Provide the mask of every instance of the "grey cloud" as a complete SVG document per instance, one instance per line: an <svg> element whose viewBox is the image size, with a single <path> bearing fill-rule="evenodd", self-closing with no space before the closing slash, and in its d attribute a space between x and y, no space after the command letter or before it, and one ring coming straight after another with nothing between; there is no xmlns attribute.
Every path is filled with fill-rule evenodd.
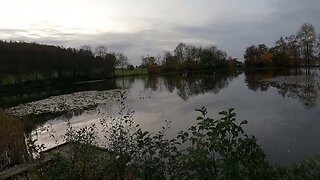
<svg viewBox="0 0 320 180"><path fill-rule="evenodd" d="M76 40L67 42L65 46L79 47L84 44L92 46L103 45L107 46L110 51L120 51L124 53L129 56L130 62L136 65L141 64L141 57L146 54L155 55L162 53L165 51L170 51L179 43L179 39L174 37L176 35L169 32L164 32L157 30L147 30L145 31L141 31L134 33L107 33L95 35L78 35Z"/></svg>
<svg viewBox="0 0 320 180"><path fill-rule="evenodd" d="M2 30L0 27L0 33L6 33L10 34L20 32L26 32L26 30L16 29L7 29L3 28Z"/></svg>
<svg viewBox="0 0 320 180"><path fill-rule="evenodd" d="M199 22L197 25L178 22L172 22L174 18L170 19L170 15L168 22L161 19L146 18L147 24L152 24L152 28L148 27L148 29L136 32L128 33L103 33L92 35L67 33L62 31L61 27L39 28L34 28L35 32L43 32L49 36L35 39L21 36L18 32L28 33L30 31L13 29L0 29L0 33L12 34L11 39L22 40L27 40L50 44L77 47L86 44L93 46L100 45L106 45L112 51L119 51L123 52L129 56L130 62L136 65L141 63L141 56L147 54L156 55L165 51L172 51L179 42L191 43L197 45L206 45L213 44L226 51L232 56L242 59L245 48L252 44L264 43L270 46L281 36L295 34L301 24L305 22L309 22L315 25L317 32L320 32L320 1L318 0L261 0L259 3L255 2L255 5L259 4L259 11L250 5L234 1L231 12L226 4L220 4L221 8L225 8L225 11L220 10L222 14L218 16L214 15L207 17L205 22ZM58 37L49 37L51 35ZM206 6L204 2L202 6ZM261 7L265 7L265 11ZM189 13L186 17L190 17ZM179 6L176 10L179 11Z"/></svg>

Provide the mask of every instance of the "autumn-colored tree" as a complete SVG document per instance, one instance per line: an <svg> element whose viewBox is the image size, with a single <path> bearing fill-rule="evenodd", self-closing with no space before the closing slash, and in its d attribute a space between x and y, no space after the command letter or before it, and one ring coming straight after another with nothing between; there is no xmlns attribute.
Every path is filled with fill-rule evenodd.
<svg viewBox="0 0 320 180"><path fill-rule="evenodd" d="M259 44L258 46L252 45L246 49L244 57L246 66L271 66L272 64L272 57L270 60L271 55L269 52L269 48L264 44Z"/></svg>
<svg viewBox="0 0 320 180"><path fill-rule="evenodd" d="M272 66L273 64L273 54L269 52L264 53L261 57L262 63L264 66Z"/></svg>
<svg viewBox="0 0 320 180"><path fill-rule="evenodd" d="M268 67L270 64L270 59L271 55L265 53L267 52L272 54L272 62L273 66L284 67L298 67L302 65L301 60L304 60L304 65L310 67L311 63L310 60L315 60L318 55L320 63L320 36L318 41L314 26L312 24L304 23L300 28L296 35L292 35L285 37L281 37L277 42L276 40L275 46L269 49L263 44L257 46L253 45L247 48L244 55L246 66L264 66L267 61ZM264 56L262 59L265 59L262 62L260 58Z"/></svg>
<svg viewBox="0 0 320 180"><path fill-rule="evenodd" d="M159 73L159 70L156 58L152 56L146 55L148 56L143 57L142 61L145 63L148 70L149 75L150 74L154 74Z"/></svg>

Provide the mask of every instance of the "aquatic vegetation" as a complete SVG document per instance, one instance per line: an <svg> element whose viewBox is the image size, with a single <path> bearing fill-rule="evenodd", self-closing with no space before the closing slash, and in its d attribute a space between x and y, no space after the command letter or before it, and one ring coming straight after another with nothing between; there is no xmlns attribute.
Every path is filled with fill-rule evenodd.
<svg viewBox="0 0 320 180"><path fill-rule="evenodd" d="M106 90L104 91L90 91L78 92L70 94L55 96L49 98L20 105L6 109L6 113L7 112L13 115L21 117L27 115L38 115L46 113L53 113L75 111L83 110L89 107L94 107L98 105L105 104L111 101L116 101L117 95L116 90Z"/></svg>

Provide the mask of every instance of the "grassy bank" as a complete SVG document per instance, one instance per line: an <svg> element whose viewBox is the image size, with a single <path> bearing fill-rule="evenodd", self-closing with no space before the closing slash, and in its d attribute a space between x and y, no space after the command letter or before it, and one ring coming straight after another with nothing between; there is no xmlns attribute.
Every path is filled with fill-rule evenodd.
<svg viewBox="0 0 320 180"><path fill-rule="evenodd" d="M128 69L123 69L123 76L133 76L148 75L148 70L145 68L137 68L132 70ZM116 69L115 74L116 77L121 77L122 75L122 70L120 69Z"/></svg>

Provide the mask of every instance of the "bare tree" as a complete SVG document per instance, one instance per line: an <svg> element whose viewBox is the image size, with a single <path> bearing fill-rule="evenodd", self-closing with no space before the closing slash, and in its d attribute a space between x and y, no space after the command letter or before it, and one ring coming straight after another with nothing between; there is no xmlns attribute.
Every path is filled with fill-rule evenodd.
<svg viewBox="0 0 320 180"><path fill-rule="evenodd" d="M87 45L82 45L80 48L80 50L88 51L92 52L92 50L91 46Z"/></svg>
<svg viewBox="0 0 320 180"><path fill-rule="evenodd" d="M100 45L95 48L95 52L94 52L96 57L105 58L106 54L107 56L107 51L108 51L107 47Z"/></svg>
<svg viewBox="0 0 320 180"><path fill-rule="evenodd" d="M303 56L306 62L306 64L309 68L310 66L310 59L313 55L317 36L315 32L315 29L313 25L308 23L304 23L300 28L300 29L297 33L297 38L299 42L302 49L304 55Z"/></svg>
<svg viewBox="0 0 320 180"><path fill-rule="evenodd" d="M93 57L93 52L91 46L87 45L84 45L80 47L80 51L81 50L85 52L89 55L92 55Z"/></svg>
<svg viewBox="0 0 320 180"><path fill-rule="evenodd" d="M287 45L289 58L293 60L294 62L295 67L297 68L300 62L299 61L299 46L297 38L295 35L291 35L285 38L286 42L287 40Z"/></svg>
<svg viewBox="0 0 320 180"><path fill-rule="evenodd" d="M123 77L123 72L124 68L128 65L128 60L127 56L126 56L122 53L115 53L116 60L116 64L120 69L121 67L122 75Z"/></svg>

